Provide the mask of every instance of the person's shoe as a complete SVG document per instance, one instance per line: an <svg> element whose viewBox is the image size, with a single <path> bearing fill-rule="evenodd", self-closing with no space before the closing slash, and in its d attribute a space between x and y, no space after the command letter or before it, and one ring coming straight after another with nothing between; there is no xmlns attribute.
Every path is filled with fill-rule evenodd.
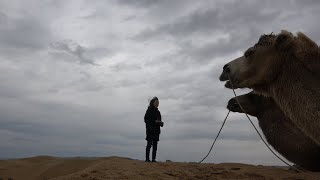
<svg viewBox="0 0 320 180"><path fill-rule="evenodd" d="M152 160L152 162L158 162L156 160Z"/></svg>
<svg viewBox="0 0 320 180"><path fill-rule="evenodd" d="M148 159L146 160L144 161L146 162L152 162Z"/></svg>

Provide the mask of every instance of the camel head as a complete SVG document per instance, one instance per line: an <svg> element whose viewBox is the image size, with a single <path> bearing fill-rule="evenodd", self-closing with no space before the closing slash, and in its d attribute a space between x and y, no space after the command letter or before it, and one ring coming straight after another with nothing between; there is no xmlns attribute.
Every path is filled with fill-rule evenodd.
<svg viewBox="0 0 320 180"><path fill-rule="evenodd" d="M227 81L225 85L228 88L232 88L229 79L229 77L231 81L234 88L250 88L259 87L267 85L273 81L278 75L280 73L285 60L288 56L290 50L291 51L292 46L292 42L294 38L292 34L286 31L282 31L279 35L273 35L272 33L268 35L262 35L259 40L255 45L251 47L246 50L243 56L239 57L232 61L224 65L222 74L220 76L220 81Z"/></svg>
<svg viewBox="0 0 320 180"><path fill-rule="evenodd" d="M272 99L272 98L265 97L261 95L256 94L253 92L251 92L246 94L238 96L237 97L238 101L237 102L236 97L233 98L229 100L227 107L230 111L235 112L244 113L244 111L248 114L252 116L258 117L260 116L267 110L275 105L273 100ZM243 111L241 108L239 104L239 102L240 103L243 109Z"/></svg>

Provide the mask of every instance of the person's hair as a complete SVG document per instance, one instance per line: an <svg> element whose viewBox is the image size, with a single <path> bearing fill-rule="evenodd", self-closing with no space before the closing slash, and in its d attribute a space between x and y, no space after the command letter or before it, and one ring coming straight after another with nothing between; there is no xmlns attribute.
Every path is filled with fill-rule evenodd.
<svg viewBox="0 0 320 180"><path fill-rule="evenodd" d="M158 98L156 97L154 97L150 100L149 107L155 106L153 105L156 100L158 100Z"/></svg>

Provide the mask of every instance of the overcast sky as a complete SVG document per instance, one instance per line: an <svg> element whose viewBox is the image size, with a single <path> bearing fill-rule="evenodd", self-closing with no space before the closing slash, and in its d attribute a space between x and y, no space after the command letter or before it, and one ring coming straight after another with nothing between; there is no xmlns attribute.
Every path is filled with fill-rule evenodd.
<svg viewBox="0 0 320 180"><path fill-rule="evenodd" d="M145 146L145 126L143 118L151 97L156 96L160 99L160 108L165 124L160 139L158 153L158 160L187 161L200 161L207 152L222 123L227 111L226 106L229 99L233 97L232 91L224 88L224 84L218 80L223 65L241 54L250 46L257 42L260 35L273 32L278 34L283 28L293 32L301 31L320 44L319 24L320 10L320 0L250 1L222 0L218 1L170 0L111 0L107 1L89 0L46 0L30 1L0 0L0 158L15 158L40 155L63 156L121 156L144 160ZM243 114L231 113L219 139L213 151L206 161L214 163L225 162L235 162L270 165L283 165L263 144ZM238 94L246 93L250 90L241 90Z"/></svg>

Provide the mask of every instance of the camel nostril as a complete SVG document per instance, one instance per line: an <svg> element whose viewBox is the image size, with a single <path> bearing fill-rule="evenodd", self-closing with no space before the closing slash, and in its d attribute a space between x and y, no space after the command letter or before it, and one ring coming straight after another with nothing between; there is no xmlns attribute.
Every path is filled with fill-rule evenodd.
<svg viewBox="0 0 320 180"><path fill-rule="evenodd" d="M224 65L223 70L224 72L229 73L230 73L230 69L229 64L225 64L227 65Z"/></svg>

